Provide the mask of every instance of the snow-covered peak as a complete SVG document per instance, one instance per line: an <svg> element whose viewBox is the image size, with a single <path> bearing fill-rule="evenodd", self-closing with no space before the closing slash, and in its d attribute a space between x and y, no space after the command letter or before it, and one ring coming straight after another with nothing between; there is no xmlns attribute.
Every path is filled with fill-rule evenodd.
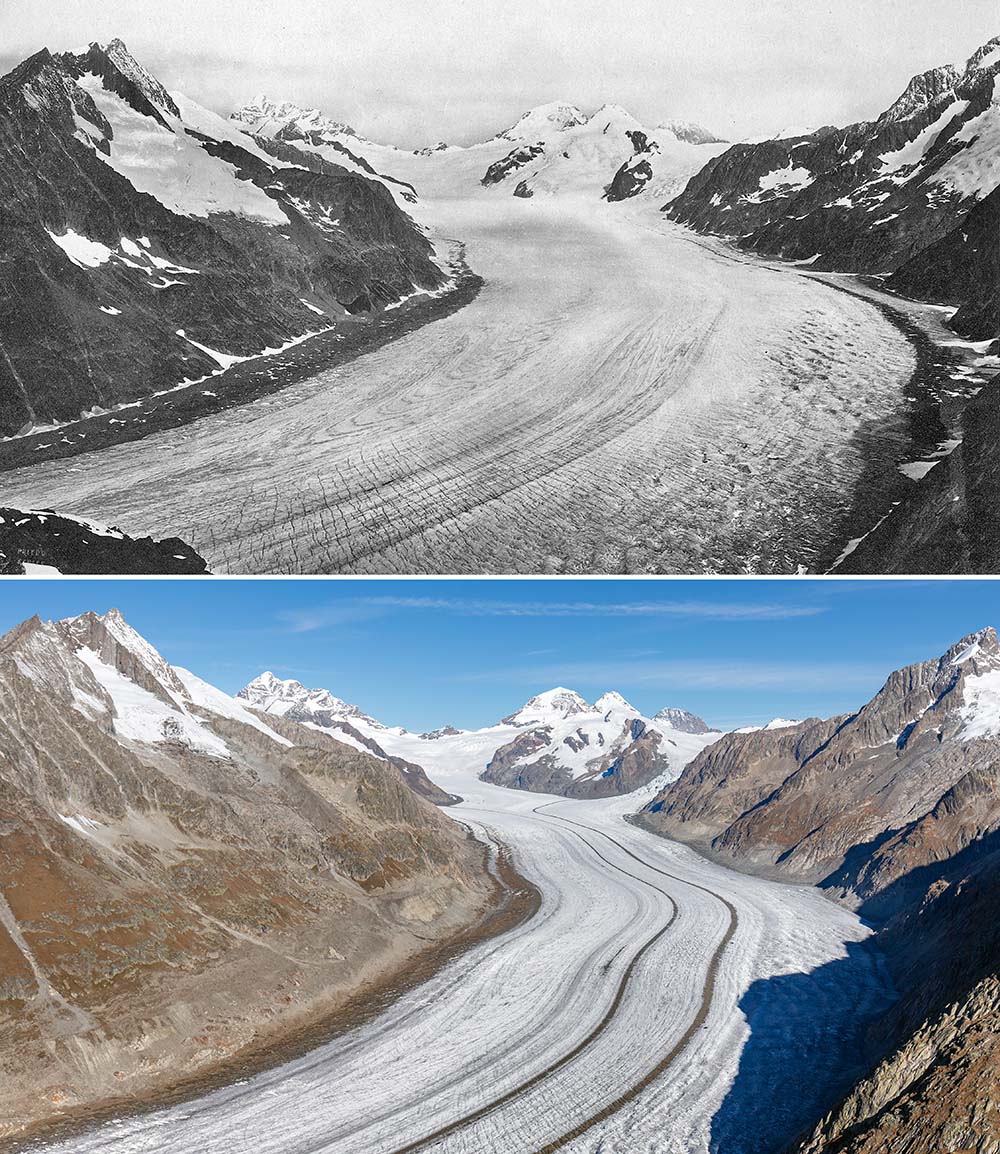
<svg viewBox="0 0 1000 1154"><path fill-rule="evenodd" d="M552 102L534 107L526 112L509 128L498 134L498 138L514 141L531 141L549 136L554 132L559 132L584 123L588 120L578 107L564 102Z"/></svg>
<svg viewBox="0 0 1000 1154"><path fill-rule="evenodd" d="M608 691L601 695L594 704L594 709L598 712L605 715L616 714L624 715L634 719L642 716L641 712L627 701L622 695L615 691Z"/></svg>
<svg viewBox="0 0 1000 1154"><path fill-rule="evenodd" d="M311 689L294 679L279 679L270 671L265 671L238 692L237 698L244 700L263 712L282 716L294 713L299 716L321 715L330 720L356 720L378 729L384 728L381 723L363 712L360 708L333 695L326 689L319 688Z"/></svg>
<svg viewBox="0 0 1000 1154"><path fill-rule="evenodd" d="M795 727L801 724L801 720L793 720L778 717L773 719L763 726L749 726L741 727L733 732L741 734L746 734L765 731L769 731Z"/></svg>
<svg viewBox="0 0 1000 1154"><path fill-rule="evenodd" d="M668 133L679 141L695 145L725 143L723 139L696 123L675 119L669 119L656 125L655 131L659 134Z"/></svg>
<svg viewBox="0 0 1000 1154"><path fill-rule="evenodd" d="M596 712L595 708L577 693L564 687L557 687L530 698L523 707L503 719L503 724L520 725L538 724L555 719L562 719L579 714Z"/></svg>
<svg viewBox="0 0 1000 1154"><path fill-rule="evenodd" d="M284 131L294 130L303 135L340 136L359 137L354 128L344 123L325 116L320 110L313 108L303 108L290 101L276 101L264 94L260 94L231 115L231 119L239 123L242 130L263 136L273 137Z"/></svg>

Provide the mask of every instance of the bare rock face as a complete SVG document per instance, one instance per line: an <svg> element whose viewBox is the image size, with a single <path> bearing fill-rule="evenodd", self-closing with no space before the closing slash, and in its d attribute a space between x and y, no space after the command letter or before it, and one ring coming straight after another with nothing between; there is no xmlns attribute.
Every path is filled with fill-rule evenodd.
<svg viewBox="0 0 1000 1154"><path fill-rule="evenodd" d="M0 639L0 957L0 1137L79 1105L136 1093L193 1074L303 1017L333 1012L365 984L395 971L432 943L474 925L495 896L480 847L415 791L395 764L283 717L270 719L166 661L114 612L54 623L31 619Z"/></svg>
<svg viewBox="0 0 1000 1154"><path fill-rule="evenodd" d="M730 863L825 886L852 904L866 903L886 914L892 902L901 903L901 880L918 867L953 854L1000 822L1000 804L990 795L989 775L1000 750L1000 646L991 627L960 641L939 658L894 672L880 692L855 715L823 721L807 721L788 728L726 735L699 756L647 806L638 819L646 827L696 845Z"/></svg>

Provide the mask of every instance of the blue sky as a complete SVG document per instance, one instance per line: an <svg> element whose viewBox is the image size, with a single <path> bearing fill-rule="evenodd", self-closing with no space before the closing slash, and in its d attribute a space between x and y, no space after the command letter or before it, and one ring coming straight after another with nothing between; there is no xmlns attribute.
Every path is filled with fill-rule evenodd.
<svg viewBox="0 0 1000 1154"><path fill-rule="evenodd" d="M6 580L0 596L0 626L4 631L34 613L53 619L114 606L169 659L232 693L263 669L329 689L388 723L421 730L447 723L470 728L493 722L542 689L565 684L592 700L606 689L617 689L647 714L669 705L689 709L726 728L784 717L828 716L855 708L875 693L891 669L940 654L956 639L985 625L1000 624L1000 584L987 580L725 580L444 580L100 581L64 580Z"/></svg>

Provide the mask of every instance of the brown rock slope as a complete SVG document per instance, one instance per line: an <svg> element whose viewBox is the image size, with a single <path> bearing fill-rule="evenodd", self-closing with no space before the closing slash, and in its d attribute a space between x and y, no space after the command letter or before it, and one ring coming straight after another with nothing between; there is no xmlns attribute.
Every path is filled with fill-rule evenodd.
<svg viewBox="0 0 1000 1154"><path fill-rule="evenodd" d="M0 1052L0 1138L84 1104L145 1092L206 1069L246 1045L336 1009L371 981L384 977L429 947L477 922L496 894L479 845L409 787L396 766L283 719L278 728L185 671L172 668L114 612L57 623L30 620L0 639Z"/></svg>
<svg viewBox="0 0 1000 1154"><path fill-rule="evenodd" d="M893 672L877 695L856 714L822 721L812 719L787 728L725 735L686 767L680 778L660 792L636 820L648 828L689 843L733 865L830 888L838 897L882 916L903 905L912 871L948 859L1000 825L1000 799L982 784L1000 754L1000 644L991 627L958 642L941 657Z"/></svg>
<svg viewBox="0 0 1000 1154"><path fill-rule="evenodd" d="M779 729L726 735L688 767L678 781L661 792L636 820L742 868L819 884L881 925L878 936L901 997L869 1030L872 1053L882 1058L814 1128L787 1148L800 1154L996 1154L1000 1149L1000 744L1000 645L992 628L960 640L941 657L899 670L858 714Z"/></svg>

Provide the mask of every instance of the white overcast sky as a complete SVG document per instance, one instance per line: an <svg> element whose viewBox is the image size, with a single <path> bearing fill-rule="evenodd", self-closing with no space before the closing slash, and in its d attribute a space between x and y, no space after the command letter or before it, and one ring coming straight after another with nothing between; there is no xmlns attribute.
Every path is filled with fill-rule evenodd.
<svg viewBox="0 0 1000 1154"><path fill-rule="evenodd" d="M589 110L606 101L621 103L649 125L670 116L694 120L730 139L769 133L790 125L842 124L874 117L891 102L914 72L962 59L1000 31L1000 4L995 0L844 0L835 3L779 0L437 0L31 0L0 0L0 72L44 45L55 51L117 36L169 87L226 114L259 91L325 110L373 138L414 147L440 139L464 144L491 136L533 105L561 98Z"/></svg>

